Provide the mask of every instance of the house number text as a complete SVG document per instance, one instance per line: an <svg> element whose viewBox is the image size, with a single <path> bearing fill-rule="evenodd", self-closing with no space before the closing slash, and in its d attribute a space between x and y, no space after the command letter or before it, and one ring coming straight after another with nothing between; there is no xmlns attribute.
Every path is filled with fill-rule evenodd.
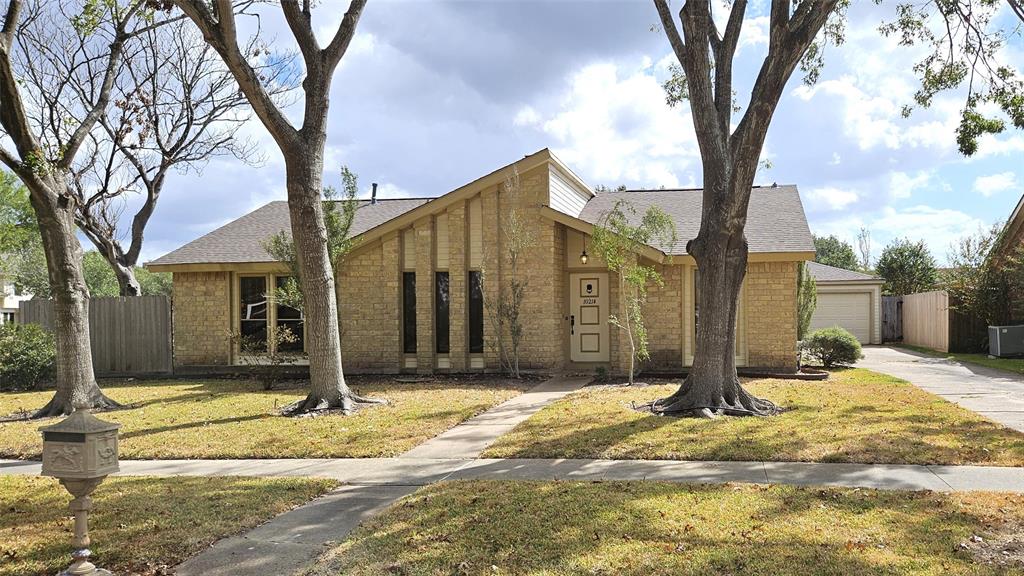
<svg viewBox="0 0 1024 576"><path fill-rule="evenodd" d="M586 305L596 305L597 303L597 299L595 298L584 298L583 300L583 304Z"/></svg>

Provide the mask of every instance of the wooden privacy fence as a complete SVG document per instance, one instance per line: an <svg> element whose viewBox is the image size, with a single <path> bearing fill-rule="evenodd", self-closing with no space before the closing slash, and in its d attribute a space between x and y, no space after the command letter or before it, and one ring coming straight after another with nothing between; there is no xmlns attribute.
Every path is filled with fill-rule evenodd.
<svg viewBox="0 0 1024 576"><path fill-rule="evenodd" d="M987 338L987 325L979 319L956 310L955 301L952 307L949 295L942 290L902 296L902 326L904 343L945 352L976 352L984 350Z"/></svg>
<svg viewBox="0 0 1024 576"><path fill-rule="evenodd" d="M141 296L132 298L114 297L91 298L89 311L90 331L94 368L97 376L117 376L172 373L171 330L171 307L169 298L162 296ZM48 300L31 300L20 304L19 315L21 324L38 324L51 331L54 327L53 302Z"/></svg>
<svg viewBox="0 0 1024 576"><path fill-rule="evenodd" d="M882 340L884 343L893 342L902 342L903 338L903 296L882 296Z"/></svg>

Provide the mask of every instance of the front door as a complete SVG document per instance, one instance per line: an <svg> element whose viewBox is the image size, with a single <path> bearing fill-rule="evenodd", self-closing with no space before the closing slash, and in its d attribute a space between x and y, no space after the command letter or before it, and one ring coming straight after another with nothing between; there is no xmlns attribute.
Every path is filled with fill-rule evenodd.
<svg viewBox="0 0 1024 576"><path fill-rule="evenodd" d="M569 275L571 292L569 325L571 344L571 362L608 362L610 358L608 313L608 273L580 273Z"/></svg>

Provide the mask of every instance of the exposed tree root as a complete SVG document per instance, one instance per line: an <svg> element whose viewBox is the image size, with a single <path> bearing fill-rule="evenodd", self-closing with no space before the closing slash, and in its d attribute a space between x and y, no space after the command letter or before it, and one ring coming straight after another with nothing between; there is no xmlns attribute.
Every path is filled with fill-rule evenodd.
<svg viewBox="0 0 1024 576"><path fill-rule="evenodd" d="M351 415L358 409L357 404L381 405L388 404L387 400L360 396L354 393L339 393L330 398L326 398L312 392L304 399L288 405L281 409L281 416L304 416L338 409L343 415Z"/></svg>
<svg viewBox="0 0 1024 576"><path fill-rule="evenodd" d="M70 399L65 398L61 398L59 394L55 394L53 398L42 408L33 413L30 418L37 419L70 415L76 408ZM77 407L80 409L97 410L108 410L122 407L123 405L111 399L97 389L94 393L90 395L90 400L86 405Z"/></svg>
<svg viewBox="0 0 1024 576"><path fill-rule="evenodd" d="M780 414L783 410L771 401L755 397L747 392L737 381L720 386L694 386L688 379L678 392L668 397L634 407L638 410L647 411L660 416L715 418L721 416L756 416L765 417ZM717 391L711 392L716 387Z"/></svg>

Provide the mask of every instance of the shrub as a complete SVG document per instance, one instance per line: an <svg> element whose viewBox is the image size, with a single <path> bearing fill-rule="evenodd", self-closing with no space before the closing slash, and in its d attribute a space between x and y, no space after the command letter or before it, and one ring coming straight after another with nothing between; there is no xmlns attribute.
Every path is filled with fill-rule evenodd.
<svg viewBox="0 0 1024 576"><path fill-rule="evenodd" d="M803 349L811 358L816 359L826 368L830 368L840 365L851 365L863 357L861 345L855 336L843 328L836 326L815 331L806 338L803 345Z"/></svg>
<svg viewBox="0 0 1024 576"><path fill-rule="evenodd" d="M0 326L0 391L34 388L40 383L49 379L53 372L56 352L53 335L38 325L20 325L9 323Z"/></svg>

